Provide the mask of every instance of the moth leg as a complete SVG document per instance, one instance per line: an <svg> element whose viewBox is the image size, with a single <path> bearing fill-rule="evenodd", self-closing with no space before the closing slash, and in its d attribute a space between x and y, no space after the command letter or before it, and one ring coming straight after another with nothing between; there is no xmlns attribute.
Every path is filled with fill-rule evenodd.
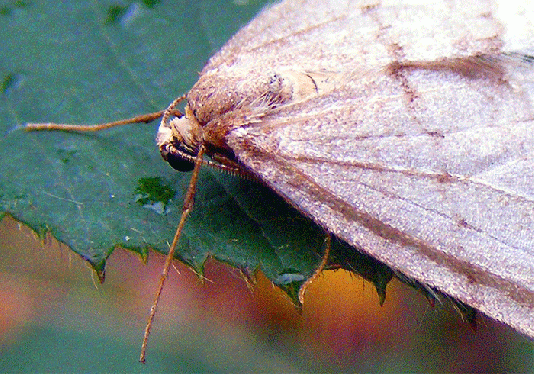
<svg viewBox="0 0 534 374"><path fill-rule="evenodd" d="M307 289L311 284L313 282L319 277L321 273L324 269L327 263L332 244L332 240L330 232L328 233L325 239L326 248L325 249L322 260L318 267L315 271L312 276L305 281L300 288L298 296L300 304L304 304L304 296Z"/></svg>
<svg viewBox="0 0 534 374"><path fill-rule="evenodd" d="M174 259L174 254L184 226L189 215L193 208L197 185L198 180L201 167L203 164L203 156L205 152L205 148L203 144L201 144L197 156L196 155L194 166L186 195L184 199L181 217L178 225L171 245L170 246L160 278L158 286L146 325L139 360L141 363L145 363L146 357L146 351L148 344L148 340L153 322L155 317L158 305L165 282L168 276L169 269Z"/></svg>

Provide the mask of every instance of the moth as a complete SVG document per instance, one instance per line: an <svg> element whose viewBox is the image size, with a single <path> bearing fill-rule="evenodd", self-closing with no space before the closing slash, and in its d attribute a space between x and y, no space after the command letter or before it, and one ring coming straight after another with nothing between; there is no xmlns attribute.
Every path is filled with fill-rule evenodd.
<svg viewBox="0 0 534 374"><path fill-rule="evenodd" d="M162 156L178 171L194 170L183 214L167 262L167 269L193 200L196 179L205 154L221 167L259 179L332 234L408 276L437 289L534 338L534 4L528 1L430 1L286 0L265 9L208 61L194 87L165 110L156 139ZM173 110L180 100L187 101L184 115Z"/></svg>

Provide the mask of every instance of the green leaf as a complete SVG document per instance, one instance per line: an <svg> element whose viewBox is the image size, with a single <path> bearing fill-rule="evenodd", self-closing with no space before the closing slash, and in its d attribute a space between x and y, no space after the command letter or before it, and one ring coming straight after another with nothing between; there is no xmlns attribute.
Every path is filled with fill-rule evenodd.
<svg viewBox="0 0 534 374"><path fill-rule="evenodd" d="M256 14L266 1L232 2L216 0L160 2L66 1L45 0L32 2L9 2L1 8L0 23L2 58L0 65L0 125L4 135L0 147L0 210L28 225L42 235L48 232L90 262L103 281L106 261L117 246L130 249L145 259L150 248L166 254L180 216L182 201L191 175L174 171L161 159L154 141L157 124L131 126L94 133L79 134L51 132L28 133L21 130L25 122L45 122L92 124L116 120L162 109L192 86L203 64L243 25ZM211 256L250 273L259 268L272 280L281 286L295 299L298 288L317 268L323 253L325 232L267 188L251 181L205 169L201 174L194 209L185 227L176 256L201 274L206 259ZM335 241L331 261L374 282L383 302L387 283L394 274L390 269L345 244Z"/></svg>

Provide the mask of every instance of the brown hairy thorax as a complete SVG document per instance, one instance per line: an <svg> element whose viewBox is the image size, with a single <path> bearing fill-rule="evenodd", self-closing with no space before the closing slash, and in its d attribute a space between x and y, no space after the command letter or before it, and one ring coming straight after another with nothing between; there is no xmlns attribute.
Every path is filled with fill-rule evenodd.
<svg viewBox="0 0 534 374"><path fill-rule="evenodd" d="M272 111L278 106L301 102L327 90L332 90L335 74L319 73L301 73L293 71L283 71L279 73L268 73L253 80L242 77L226 77L222 79L214 75L203 75L185 97L186 102L185 113L171 119L166 118L162 120L156 136L156 140L163 158L175 169L181 171L193 170L194 159L197 155L200 143L206 146L206 154L219 163L237 171L242 168L237 163L233 152L226 140L226 135L232 130L252 124L261 120L262 116ZM166 111L174 109L174 103Z"/></svg>

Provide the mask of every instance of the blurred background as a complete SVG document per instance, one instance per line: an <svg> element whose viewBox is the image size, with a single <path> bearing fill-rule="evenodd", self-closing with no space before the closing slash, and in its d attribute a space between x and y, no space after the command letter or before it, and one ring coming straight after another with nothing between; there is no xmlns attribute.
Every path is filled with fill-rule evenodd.
<svg viewBox="0 0 534 374"><path fill-rule="evenodd" d="M88 265L67 248L51 239L41 241L27 228L10 218L4 218L0 226L0 372L321 372L330 371L363 372L533 372L534 343L507 327L481 316L474 331L449 304L430 306L424 297L410 288L396 281L390 282L385 303L380 307L374 286L342 270L326 271L310 287L301 313L286 297L258 272L255 286L246 282L238 270L211 260L207 265L205 279L201 279L187 268L176 264L164 291L150 339L146 366L137 362L143 331L164 258L152 252L146 265L130 252L116 250L109 259L105 283L100 285Z"/></svg>

